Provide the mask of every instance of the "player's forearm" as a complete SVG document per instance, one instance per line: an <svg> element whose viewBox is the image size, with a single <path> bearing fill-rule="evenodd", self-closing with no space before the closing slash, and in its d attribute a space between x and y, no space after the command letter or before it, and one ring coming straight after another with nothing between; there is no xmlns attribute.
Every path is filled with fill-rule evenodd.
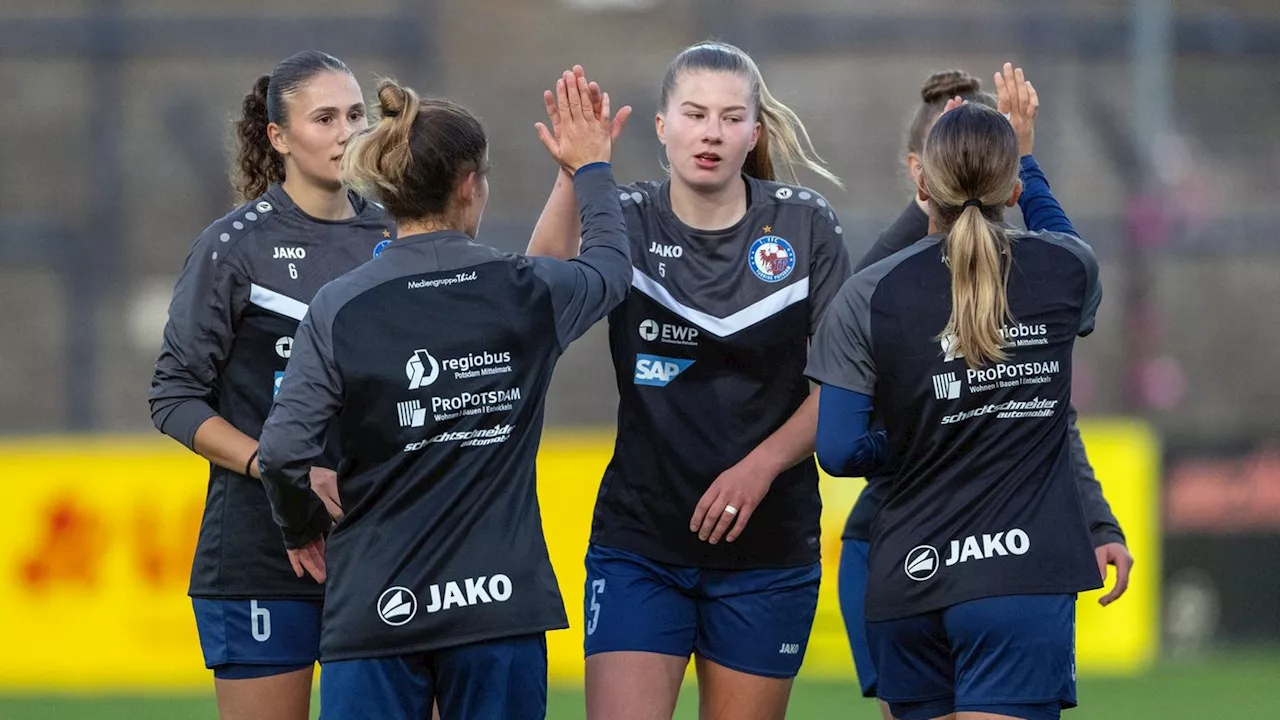
<svg viewBox="0 0 1280 720"><path fill-rule="evenodd" d="M214 415L201 424L195 432L193 443L193 451L220 467L239 473L244 474L250 457L257 449L259 443L237 429L220 416ZM254 467L250 469L250 477L259 478L258 469Z"/></svg>
<svg viewBox="0 0 1280 720"><path fill-rule="evenodd" d="M812 456L815 449L815 436L817 427L819 388L814 388L810 395L791 417L777 430L751 452L747 459L764 464L775 476L791 468L801 461Z"/></svg>
<svg viewBox="0 0 1280 720"><path fill-rule="evenodd" d="M527 255L550 257L566 260L577 256L579 251L580 224L578 207L574 191L573 178L562 169L558 173L552 191L536 224L527 249Z"/></svg>

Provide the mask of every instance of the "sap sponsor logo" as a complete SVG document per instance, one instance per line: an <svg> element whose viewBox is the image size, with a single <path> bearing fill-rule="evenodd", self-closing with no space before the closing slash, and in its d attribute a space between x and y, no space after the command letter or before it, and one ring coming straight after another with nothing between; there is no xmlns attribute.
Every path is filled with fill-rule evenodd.
<svg viewBox="0 0 1280 720"><path fill-rule="evenodd" d="M402 452L408 453L420 451L429 445L456 442L462 447L479 447L504 443L509 440L515 425L498 425L491 428L463 431L454 431L444 432L423 440L407 444Z"/></svg>
<svg viewBox="0 0 1280 720"><path fill-rule="evenodd" d="M1059 401L1055 400L1045 400L1037 398L1029 401L1011 401L1002 403L990 404L971 410L944 416L941 421L942 425L952 424L991 414L995 414L998 419L1019 419L1052 417Z"/></svg>
<svg viewBox="0 0 1280 720"><path fill-rule="evenodd" d="M273 259L305 259L306 255L306 248L298 247L281 247L277 246L274 249Z"/></svg>
<svg viewBox="0 0 1280 720"><path fill-rule="evenodd" d="M683 257L683 248L678 245L667 245L656 242L652 242L649 251L652 254L665 258L672 258L674 259Z"/></svg>
<svg viewBox="0 0 1280 720"><path fill-rule="evenodd" d="M273 390L273 398L279 393L285 374L283 371L277 371L274 373Z"/></svg>
<svg viewBox="0 0 1280 720"><path fill-rule="evenodd" d="M379 618L388 625L397 627L407 624L416 614L418 605L415 595L409 590L401 586L393 586L384 591L379 598L376 608Z"/></svg>
<svg viewBox="0 0 1280 720"><path fill-rule="evenodd" d="M425 609L428 614L460 607L467 607L483 604L507 602L511 597L513 591L511 579L504 574L496 574L491 577L485 576L466 578L462 581L450 581L442 585L432 584L429 589L430 600Z"/></svg>
<svg viewBox="0 0 1280 720"><path fill-rule="evenodd" d="M954 372L933 375L933 382L935 397L939 400L954 400L959 398L961 390L961 383Z"/></svg>
<svg viewBox="0 0 1280 720"><path fill-rule="evenodd" d="M931 545L921 545L912 549L907 555L904 561L904 571L910 579L919 582L926 581L935 575L940 565L939 552Z"/></svg>
<svg viewBox="0 0 1280 720"><path fill-rule="evenodd" d="M1054 376L1060 372L1060 361L1042 361L996 365L989 368L967 370L967 379L970 391L975 393L1001 388L1050 383Z"/></svg>
<svg viewBox="0 0 1280 720"><path fill-rule="evenodd" d="M791 274L796 264L796 257L794 249L788 241L775 235L767 235L756 239L749 251L748 264L752 272L760 279L770 283L780 282Z"/></svg>
<svg viewBox="0 0 1280 720"><path fill-rule="evenodd" d="M1029 537L1022 529L1016 528L994 534L970 535L961 540L951 540L950 551L945 563L948 567L974 560L981 560L1010 555L1025 555L1030 549Z"/></svg>
<svg viewBox="0 0 1280 720"><path fill-rule="evenodd" d="M522 399L520 387L506 389L473 393L467 392L451 397L432 397L431 402L431 410L437 423L466 416L481 415L497 412L505 412L514 409L514 404Z"/></svg>
<svg viewBox="0 0 1280 720"><path fill-rule="evenodd" d="M426 289L431 289L470 282L478 279L478 271L458 273L452 277L428 279L421 279L408 281L407 286L409 290Z"/></svg>
<svg viewBox="0 0 1280 720"><path fill-rule="evenodd" d="M694 360L673 358L638 353L635 367L634 384L662 387L666 386L680 374L693 364Z"/></svg>
<svg viewBox="0 0 1280 720"><path fill-rule="evenodd" d="M639 325L639 334L642 339L649 342L659 341L663 343L688 346L697 346L699 334L697 329L685 326L657 322L651 319L646 319Z"/></svg>

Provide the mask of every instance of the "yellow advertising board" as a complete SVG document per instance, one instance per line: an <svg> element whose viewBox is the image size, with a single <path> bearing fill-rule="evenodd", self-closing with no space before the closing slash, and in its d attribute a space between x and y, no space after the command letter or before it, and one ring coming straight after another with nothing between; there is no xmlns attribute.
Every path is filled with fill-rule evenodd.
<svg viewBox="0 0 1280 720"><path fill-rule="evenodd" d="M165 438L85 438L0 442L0 488L8 513L0 538L0 690L103 689L168 691L209 687L185 588L206 488L207 464ZM1138 423L1097 421L1082 425L1090 455L1138 560L1128 596L1108 609L1097 608L1097 592L1081 598L1078 622L1080 672L1133 672L1148 665L1156 650L1158 581L1157 477L1159 448L1152 434ZM548 636L549 668L553 682L580 683L582 668L583 562L598 483L612 449L612 434L548 432L539 458L540 498L548 544L573 627ZM853 670L838 604L836 583L841 528L862 483L823 477L823 578L819 609L802 677L852 680Z"/></svg>

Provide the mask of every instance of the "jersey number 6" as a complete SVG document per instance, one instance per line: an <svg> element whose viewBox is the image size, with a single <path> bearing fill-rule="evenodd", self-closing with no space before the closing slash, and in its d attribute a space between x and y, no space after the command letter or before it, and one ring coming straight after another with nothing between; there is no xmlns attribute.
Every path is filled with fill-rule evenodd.
<svg viewBox="0 0 1280 720"><path fill-rule="evenodd" d="M258 600L251 600L251 624L252 634L255 640L259 642L265 642L270 638L271 632L270 612L266 608L258 607Z"/></svg>
<svg viewBox="0 0 1280 720"><path fill-rule="evenodd" d="M288 269L291 279L298 279L298 274L296 266L293 262L288 264Z"/></svg>

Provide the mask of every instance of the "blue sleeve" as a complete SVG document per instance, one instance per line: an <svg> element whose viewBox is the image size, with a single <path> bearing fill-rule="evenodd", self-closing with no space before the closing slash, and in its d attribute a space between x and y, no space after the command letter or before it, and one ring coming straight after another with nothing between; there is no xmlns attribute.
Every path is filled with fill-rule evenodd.
<svg viewBox="0 0 1280 720"><path fill-rule="evenodd" d="M815 444L818 463L830 475L842 477L863 477L885 471L890 463L890 452L885 431L871 431L872 401L871 396L830 385L823 385L819 397L819 415Z"/></svg>
<svg viewBox="0 0 1280 720"><path fill-rule="evenodd" d="M1021 157L1021 178L1023 182L1023 191L1018 201L1027 229L1036 232L1044 230L1068 234L1079 237L1071 222L1056 199L1052 194L1045 175L1032 155L1026 155Z"/></svg>

